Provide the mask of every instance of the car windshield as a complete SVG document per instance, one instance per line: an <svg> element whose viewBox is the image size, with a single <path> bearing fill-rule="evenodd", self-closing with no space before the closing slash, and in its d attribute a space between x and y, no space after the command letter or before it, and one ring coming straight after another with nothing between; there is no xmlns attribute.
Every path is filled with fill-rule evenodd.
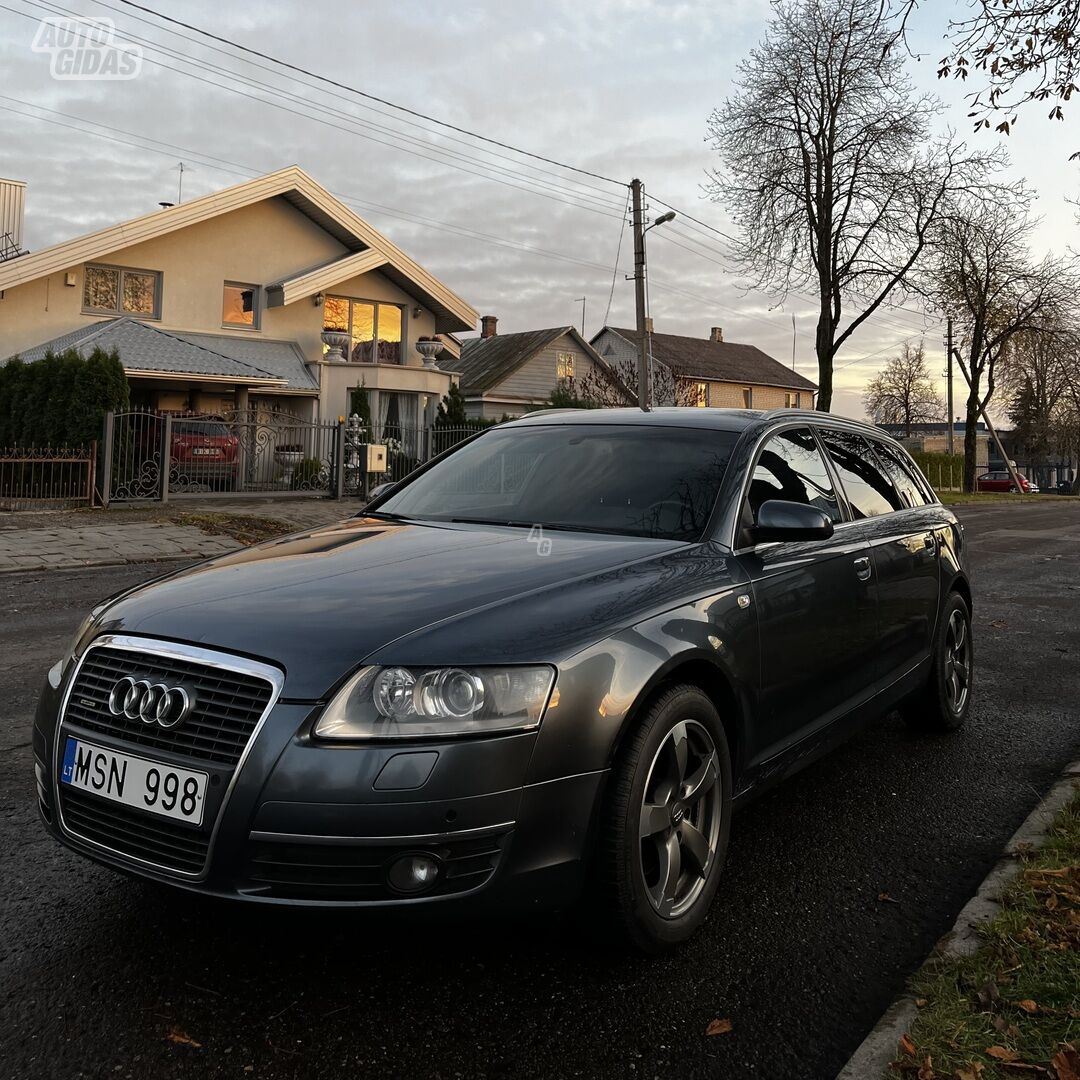
<svg viewBox="0 0 1080 1080"><path fill-rule="evenodd" d="M737 433L715 430L636 425L553 425L493 429L447 457L379 505L378 511L415 519L539 526L689 541L700 537L711 514Z"/></svg>

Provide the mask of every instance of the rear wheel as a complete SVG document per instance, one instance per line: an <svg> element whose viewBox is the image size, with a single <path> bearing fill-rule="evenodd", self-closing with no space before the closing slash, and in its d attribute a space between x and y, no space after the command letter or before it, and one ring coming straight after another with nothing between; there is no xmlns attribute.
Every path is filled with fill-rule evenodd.
<svg viewBox="0 0 1080 1080"><path fill-rule="evenodd" d="M715 894L728 843L731 811L731 761L723 727L711 701L697 686L681 685L662 692L647 709L618 757L602 828L602 902L607 923L642 950L652 952L687 939L703 921Z"/></svg>
<svg viewBox="0 0 1080 1080"><path fill-rule="evenodd" d="M970 710L974 660L969 609L963 598L958 593L951 593L945 604L934 646L933 664L926 687L901 707L901 713L908 724L917 730L934 731L955 731L964 723Z"/></svg>

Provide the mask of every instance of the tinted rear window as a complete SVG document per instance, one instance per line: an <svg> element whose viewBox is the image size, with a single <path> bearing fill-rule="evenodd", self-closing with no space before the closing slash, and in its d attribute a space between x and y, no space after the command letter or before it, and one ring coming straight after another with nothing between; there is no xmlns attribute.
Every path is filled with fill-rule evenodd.
<svg viewBox="0 0 1080 1080"><path fill-rule="evenodd" d="M869 443L862 436L852 432L824 431L821 437L836 468L855 519L874 517L904 508L902 499L890 480L878 464Z"/></svg>

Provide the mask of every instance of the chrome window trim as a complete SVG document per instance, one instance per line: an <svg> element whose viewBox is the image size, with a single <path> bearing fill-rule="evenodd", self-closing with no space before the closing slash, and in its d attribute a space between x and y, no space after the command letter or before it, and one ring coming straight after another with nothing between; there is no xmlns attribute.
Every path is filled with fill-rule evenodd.
<svg viewBox="0 0 1080 1080"><path fill-rule="evenodd" d="M106 634L94 639L84 650L68 680L58 715L53 750L53 795L58 823L63 834L91 848L106 852L123 862L139 864L169 876L187 881L202 881L208 874L218 833L240 774L265 723L280 696L284 683L284 673L278 668L229 653L147 637ZM104 647L193 662L262 679L271 685L271 693L267 705L258 719L232 773L210 833L204 865L197 871L183 871L131 855L88 838L70 828L64 820L60 791L60 748L63 738L68 703L82 666L92 650Z"/></svg>

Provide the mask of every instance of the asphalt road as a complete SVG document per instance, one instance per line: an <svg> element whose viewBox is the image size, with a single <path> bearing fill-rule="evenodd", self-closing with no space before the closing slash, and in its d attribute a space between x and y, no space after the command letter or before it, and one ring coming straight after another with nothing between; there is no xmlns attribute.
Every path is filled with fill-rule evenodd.
<svg viewBox="0 0 1080 1080"><path fill-rule="evenodd" d="M974 617L978 672L973 716L959 736L912 736L893 714L738 817L724 881L705 929L689 946L658 960L611 956L560 920L423 926L351 916L257 909L207 902L125 879L67 852L43 835L34 809L28 729L38 682L91 602L154 571L145 567L0 576L0 1078L147 1077L575 1076L831 1078L953 920L1008 838L1066 763L1080 754L1080 504L1031 503L965 508L976 594ZM732 1033L706 1039L704 1028L715 1017L732 1019Z"/></svg>

